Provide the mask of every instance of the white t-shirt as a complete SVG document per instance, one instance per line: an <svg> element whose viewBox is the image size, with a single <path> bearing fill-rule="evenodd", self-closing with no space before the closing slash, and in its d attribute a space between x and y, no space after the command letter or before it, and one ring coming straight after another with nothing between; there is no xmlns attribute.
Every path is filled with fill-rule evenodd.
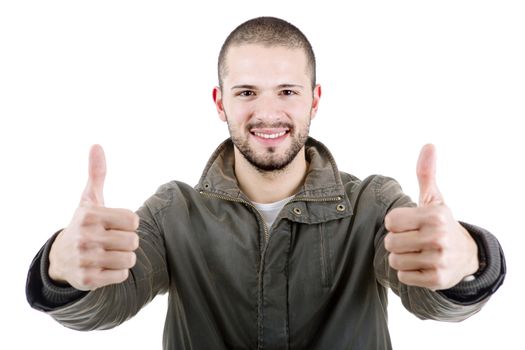
<svg viewBox="0 0 525 350"><path fill-rule="evenodd" d="M261 214L268 228L270 228L277 217L279 213L286 203L291 200L295 196L292 196L276 202L263 204L259 203L252 202L257 209Z"/></svg>

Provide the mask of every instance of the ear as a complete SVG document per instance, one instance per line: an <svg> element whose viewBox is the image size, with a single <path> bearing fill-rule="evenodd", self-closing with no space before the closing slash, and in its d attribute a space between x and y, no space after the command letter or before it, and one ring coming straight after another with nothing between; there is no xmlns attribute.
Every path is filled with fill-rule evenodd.
<svg viewBox="0 0 525 350"><path fill-rule="evenodd" d="M318 84L314 87L313 93L312 110L311 115L311 119L315 119L314 118L317 112L322 91L321 90L321 86L322 85Z"/></svg>
<svg viewBox="0 0 525 350"><path fill-rule="evenodd" d="M216 86L216 87L213 88L212 95L215 104L219 117L222 121L226 121L226 117L222 100L222 93L220 88Z"/></svg>

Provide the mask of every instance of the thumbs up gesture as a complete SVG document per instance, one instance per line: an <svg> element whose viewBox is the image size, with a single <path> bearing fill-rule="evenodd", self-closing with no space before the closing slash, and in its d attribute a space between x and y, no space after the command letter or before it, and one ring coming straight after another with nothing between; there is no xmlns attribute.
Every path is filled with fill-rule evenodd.
<svg viewBox="0 0 525 350"><path fill-rule="evenodd" d="M70 223L57 237L53 243L49 256L50 264L48 272L51 279L57 282L67 283L79 290L91 290L111 284L120 283L127 279L130 268L134 266L136 259L134 251L138 248L139 238L136 232L139 222L139 217L131 211L123 209L104 208L103 189L106 171L106 164L103 148L95 144L91 149L89 157L89 173L87 185L81 197L80 203Z"/></svg>
<svg viewBox="0 0 525 350"><path fill-rule="evenodd" d="M385 216L385 227L389 232L386 236L384 242L386 250L390 252L389 257L389 265L397 271L399 281L405 284L436 290L451 288L467 276L475 273L479 269L479 264L476 243L470 235L454 218L450 210L445 204L442 196L437 186L435 177L436 169L436 152L433 145L425 145L421 151L417 166L417 175L420 189L419 204L418 208L395 208Z"/></svg>

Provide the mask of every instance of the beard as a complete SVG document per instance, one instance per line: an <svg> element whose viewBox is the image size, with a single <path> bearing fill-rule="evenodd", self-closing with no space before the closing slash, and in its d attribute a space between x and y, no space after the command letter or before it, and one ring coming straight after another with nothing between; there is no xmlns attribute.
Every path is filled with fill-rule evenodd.
<svg viewBox="0 0 525 350"><path fill-rule="evenodd" d="M230 135L234 144L247 161L257 170L265 173L284 170L295 158L299 152L304 146L308 138L310 123L308 119L308 124L301 130L295 128L293 124L284 122L280 122L271 124L266 124L260 121L246 125L245 134L250 135L251 128L288 128L288 136L291 141L291 145L286 149L282 155L277 153L276 147L267 147L263 152L257 152L254 148L250 146L249 137L243 137L241 132L229 122L229 118L226 118Z"/></svg>

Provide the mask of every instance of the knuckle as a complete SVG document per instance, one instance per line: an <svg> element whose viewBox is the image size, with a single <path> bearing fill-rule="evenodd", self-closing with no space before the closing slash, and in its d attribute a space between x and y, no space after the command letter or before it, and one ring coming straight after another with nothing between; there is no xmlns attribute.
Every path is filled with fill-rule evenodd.
<svg viewBox="0 0 525 350"><path fill-rule="evenodd" d="M388 259L389 264L392 268L396 269L397 265L397 258L395 254L389 254Z"/></svg>
<svg viewBox="0 0 525 350"><path fill-rule="evenodd" d="M136 213L132 212L132 217L131 219L133 230L137 230L139 226L140 222L140 218Z"/></svg>
<svg viewBox="0 0 525 350"><path fill-rule="evenodd" d="M93 257L91 254L87 254L87 253L83 251L84 252L80 252L77 257L77 265L82 268L91 267L96 265Z"/></svg>
<svg viewBox="0 0 525 350"><path fill-rule="evenodd" d="M433 234L430 242L433 249L438 251L439 252L443 251L444 249L445 251L448 246L449 242L448 241L448 236L445 232L439 231L438 231Z"/></svg>
<svg viewBox="0 0 525 350"><path fill-rule="evenodd" d="M394 248L394 242L393 235L390 233L389 233L385 236L384 243L385 249L390 252L392 252Z"/></svg>
<svg viewBox="0 0 525 350"><path fill-rule="evenodd" d="M82 269L79 274L79 280L80 284L88 288L91 288L95 286L95 280L94 276L91 271L84 269Z"/></svg>
<svg viewBox="0 0 525 350"><path fill-rule="evenodd" d="M88 226L94 224L97 220L97 216L94 211L91 207L79 207L76 214L78 222L81 226Z"/></svg>
<svg viewBox="0 0 525 350"><path fill-rule="evenodd" d="M436 271L442 268L441 264L442 266L440 259L435 259L430 262L429 267L431 270Z"/></svg>
<svg viewBox="0 0 525 350"><path fill-rule="evenodd" d="M394 229L399 216L398 214L399 212L399 208L394 208L387 213L384 219L385 228L390 231L394 231L392 230Z"/></svg>
<svg viewBox="0 0 525 350"><path fill-rule="evenodd" d="M446 267L447 263L445 255L441 252L439 252L435 260L434 267L438 272L443 271Z"/></svg>
<svg viewBox="0 0 525 350"><path fill-rule="evenodd" d="M137 214L130 210L125 209L120 213L122 219L126 224L129 230L135 230L138 228L139 224L139 217Z"/></svg>
<svg viewBox="0 0 525 350"><path fill-rule="evenodd" d="M92 244L92 238L90 234L86 231L81 230L76 237L74 244L74 249L79 253L83 252L89 249Z"/></svg>
<svg viewBox="0 0 525 350"><path fill-rule="evenodd" d="M385 216L384 220L384 224L386 229L390 231L391 229L391 213L389 213Z"/></svg>
<svg viewBox="0 0 525 350"><path fill-rule="evenodd" d="M77 263L76 261L77 266L82 267L80 268L86 267L90 265L89 262L88 258L84 255L86 254L79 254L77 257Z"/></svg>
<svg viewBox="0 0 525 350"><path fill-rule="evenodd" d="M138 234L135 234L134 239L134 247L133 245L134 249L132 250L135 250L139 248L140 242L140 238Z"/></svg>
<svg viewBox="0 0 525 350"><path fill-rule="evenodd" d="M429 287L429 288L434 290L439 289L440 289L444 282L444 275L437 269L431 271L428 281Z"/></svg>
<svg viewBox="0 0 525 350"><path fill-rule="evenodd" d="M129 241L130 239L129 246L131 251L135 251L139 246L139 242L140 240L138 234L134 233L131 233Z"/></svg>
<svg viewBox="0 0 525 350"><path fill-rule="evenodd" d="M124 269L119 271L121 272L118 275L118 282L123 282L127 280L129 276L129 269Z"/></svg>
<svg viewBox="0 0 525 350"><path fill-rule="evenodd" d="M433 210L430 214L428 220L428 221L431 225L439 227L447 224L447 216L444 210Z"/></svg>
<svg viewBox="0 0 525 350"><path fill-rule="evenodd" d="M406 208L397 207L390 210L385 216L384 222L386 227L388 228L388 230L392 231L396 228L406 215Z"/></svg>
<svg viewBox="0 0 525 350"><path fill-rule="evenodd" d="M128 254L128 258L127 265L128 268L132 268L135 265L136 261L136 254L133 252L132 252Z"/></svg>
<svg viewBox="0 0 525 350"><path fill-rule="evenodd" d="M399 281L405 284L408 284L409 281L405 278L407 276L402 272L404 271L397 271L397 277Z"/></svg>
<svg viewBox="0 0 525 350"><path fill-rule="evenodd" d="M78 237L80 238L76 239L73 245L73 247L74 251L78 254L80 254L87 249L88 245L88 244L87 240L83 237Z"/></svg>

